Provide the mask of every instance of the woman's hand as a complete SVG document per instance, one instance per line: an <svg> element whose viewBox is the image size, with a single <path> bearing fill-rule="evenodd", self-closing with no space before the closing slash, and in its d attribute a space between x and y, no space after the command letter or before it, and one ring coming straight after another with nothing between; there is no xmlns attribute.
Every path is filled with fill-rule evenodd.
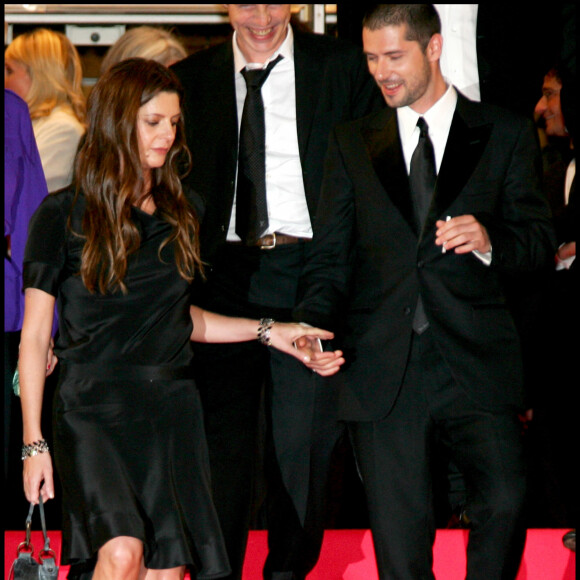
<svg viewBox="0 0 580 580"><path fill-rule="evenodd" d="M326 352L320 351L319 340L328 340L334 338L334 333L302 324L275 322L271 328L270 337L272 346L296 358L302 362L309 368L322 376L329 376L335 374L345 361L340 350Z"/></svg>
<svg viewBox="0 0 580 580"><path fill-rule="evenodd" d="M58 362L58 359L54 353L54 340L51 336L47 357L47 362L46 375L47 377L52 374Z"/></svg>
<svg viewBox="0 0 580 580"><path fill-rule="evenodd" d="M44 502L54 498L54 491L53 470L51 457L49 453L45 452L26 458L23 462L23 478L25 495L28 501L38 505L39 501L39 494L42 493L42 497Z"/></svg>

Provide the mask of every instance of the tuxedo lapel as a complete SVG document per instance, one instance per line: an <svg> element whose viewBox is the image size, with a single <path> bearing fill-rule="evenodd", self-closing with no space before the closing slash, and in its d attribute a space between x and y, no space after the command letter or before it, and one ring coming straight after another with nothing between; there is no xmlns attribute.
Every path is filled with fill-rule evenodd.
<svg viewBox="0 0 580 580"><path fill-rule="evenodd" d="M469 101L459 94L458 105L453 118L442 162L440 168L429 212L422 231L433 227L436 220L441 218L460 193L474 171L488 142L492 128L492 124L475 122L470 125L464 120L470 117ZM390 109L386 109L374 116L367 126L361 130L375 171L385 191L415 233L419 235L418 227L415 223L407 172L401 146L396 114Z"/></svg>
<svg viewBox="0 0 580 580"><path fill-rule="evenodd" d="M220 87L216 104L219 110L216 118L223 118L223 111L230 111L234 113L230 115L222 122L227 123L227 130L229 133L229 143L236 143L235 150L236 163L237 165L238 122L237 115L237 105L235 79L235 64L233 50L229 43L225 43L222 52L219 57L220 62L213 68L216 72L216 83Z"/></svg>
<svg viewBox="0 0 580 580"><path fill-rule="evenodd" d="M315 114L317 109L316 104L322 92L320 88L321 76L319 67L316 58L311 51L305 50L303 46L304 38L299 34L295 34L294 49L295 71L296 101L297 129L299 149L301 159L304 163Z"/></svg>
<svg viewBox="0 0 580 580"><path fill-rule="evenodd" d="M418 228L415 222L407 172L400 141L396 114L390 109L385 109L373 117L372 122L361 130L375 171L385 191L414 232L418 234Z"/></svg>
<svg viewBox="0 0 580 580"><path fill-rule="evenodd" d="M430 210L424 228L432 228L436 220L441 219L447 209L458 196L473 173L485 149L491 133L492 125L488 123L475 125L470 127L463 118L460 102L462 98L461 95L452 122L444 154L438 175Z"/></svg>

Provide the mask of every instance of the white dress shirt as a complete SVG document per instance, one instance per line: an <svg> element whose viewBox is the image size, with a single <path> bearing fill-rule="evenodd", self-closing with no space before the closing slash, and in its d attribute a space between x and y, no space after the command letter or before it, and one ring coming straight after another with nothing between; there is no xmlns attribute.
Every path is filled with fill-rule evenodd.
<svg viewBox="0 0 580 580"><path fill-rule="evenodd" d="M298 237L312 238L312 228L306 200L298 144L296 109L295 73L293 48L294 44L293 32L289 25L287 37L277 52L265 63L248 63L237 45L237 37L234 32L233 42L238 123L240 124L247 90L245 81L240 71L246 68L265 68L269 62L282 55L283 59L273 68L262 88L262 96L265 114L266 176L266 185L269 227L266 233L278 232ZM227 237L227 241L238 241L239 237L235 233L236 204L235 199Z"/></svg>
<svg viewBox="0 0 580 580"><path fill-rule="evenodd" d="M439 172L457 102L457 93L452 84L448 84L447 92L426 112L422 116L409 106L397 108L397 113L401 143L408 174L410 170L411 159L419 139L420 131L417 125L417 120L421 116L425 119L429 128L429 136L433 144L437 174ZM491 264L491 251L484 254L474 250L473 254L486 265Z"/></svg>
<svg viewBox="0 0 580 580"><path fill-rule="evenodd" d="M471 100L480 101L480 86L476 45L476 36L478 4L435 4L441 20L441 32L443 39L443 48L440 63L443 75L452 82L455 87Z"/></svg>
<svg viewBox="0 0 580 580"><path fill-rule="evenodd" d="M565 179L565 190L564 188L565 205L568 205L570 192L572 183L574 179L576 170L576 162L574 157L569 164L567 168ZM566 259L560 260L557 256L556 266L556 270L570 269L570 268L575 260L576 256L572 256Z"/></svg>
<svg viewBox="0 0 580 580"><path fill-rule="evenodd" d="M403 151L408 173L410 169L410 164L412 155L418 143L420 131L416 124L420 116L424 118L429 128L429 136L432 141L435 155L436 171L439 172L457 101L457 93L450 83L446 92L425 114L421 115L408 106L397 108L398 124Z"/></svg>
<svg viewBox="0 0 580 580"><path fill-rule="evenodd" d="M576 162L574 157L570 162L567 168L565 180L565 193L564 191L565 199L565 205L568 205L569 201L570 192L573 180L574 180L576 171Z"/></svg>

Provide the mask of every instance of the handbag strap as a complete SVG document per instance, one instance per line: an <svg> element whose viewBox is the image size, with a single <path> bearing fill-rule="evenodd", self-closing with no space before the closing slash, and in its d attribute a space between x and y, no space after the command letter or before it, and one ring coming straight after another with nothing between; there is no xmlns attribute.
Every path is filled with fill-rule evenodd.
<svg viewBox="0 0 580 580"><path fill-rule="evenodd" d="M41 525L42 530L44 539L44 548L41 553L51 552L50 545L50 539L47 532L46 521L43 502L42 495L39 495L39 509L40 513ZM27 518L26 519L26 538L25 542L26 546L31 546L31 534L32 518L35 506L35 504L31 502Z"/></svg>
<svg viewBox="0 0 580 580"><path fill-rule="evenodd" d="M30 502L30 506L28 514L25 525L25 546L28 550L31 545L31 533L32 517L34 510L34 504Z"/></svg>
<svg viewBox="0 0 580 580"><path fill-rule="evenodd" d="M39 495L39 508L41 521L41 525L44 538L44 547L43 552L50 552L50 539L48 536L46 522L43 502L42 495Z"/></svg>

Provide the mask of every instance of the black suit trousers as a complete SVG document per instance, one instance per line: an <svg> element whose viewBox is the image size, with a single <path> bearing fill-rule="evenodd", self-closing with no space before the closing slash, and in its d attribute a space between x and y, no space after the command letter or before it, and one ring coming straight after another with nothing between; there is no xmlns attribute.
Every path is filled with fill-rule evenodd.
<svg viewBox="0 0 580 580"><path fill-rule="evenodd" d="M217 345L196 345L195 372L203 403L215 504L224 534L234 578L240 578L251 516L257 463L263 460L267 491L266 516L269 533L269 554L264 573L265 577L303 578L317 562L324 530L324 504L327 476L332 451L343 429L336 419L335 393L297 360L253 341L248 343ZM302 243L282 246L269 250L226 244L212 263L207 282L201 290L199 304L208 310L227 315L253 318L270 317L280 321L289 320L295 303L297 282L305 259L306 246ZM260 444L263 424L266 428L266 444ZM265 458L257 455L265 449Z"/></svg>
<svg viewBox="0 0 580 580"><path fill-rule="evenodd" d="M451 457L465 477L467 493L466 511L472 523L467 552L467 579L515 578L525 543L525 528L523 515L526 475L520 428L516 413L494 413L474 405L454 380L443 356L439 353L430 329L420 336L414 335L407 369L396 403L388 415L379 421L349 423L355 451L366 491L380 579L421 579L434 578L432 571L432 548L435 536L432 481L433 465L438 459L434 454L434 442L440 438L449 448Z"/></svg>

